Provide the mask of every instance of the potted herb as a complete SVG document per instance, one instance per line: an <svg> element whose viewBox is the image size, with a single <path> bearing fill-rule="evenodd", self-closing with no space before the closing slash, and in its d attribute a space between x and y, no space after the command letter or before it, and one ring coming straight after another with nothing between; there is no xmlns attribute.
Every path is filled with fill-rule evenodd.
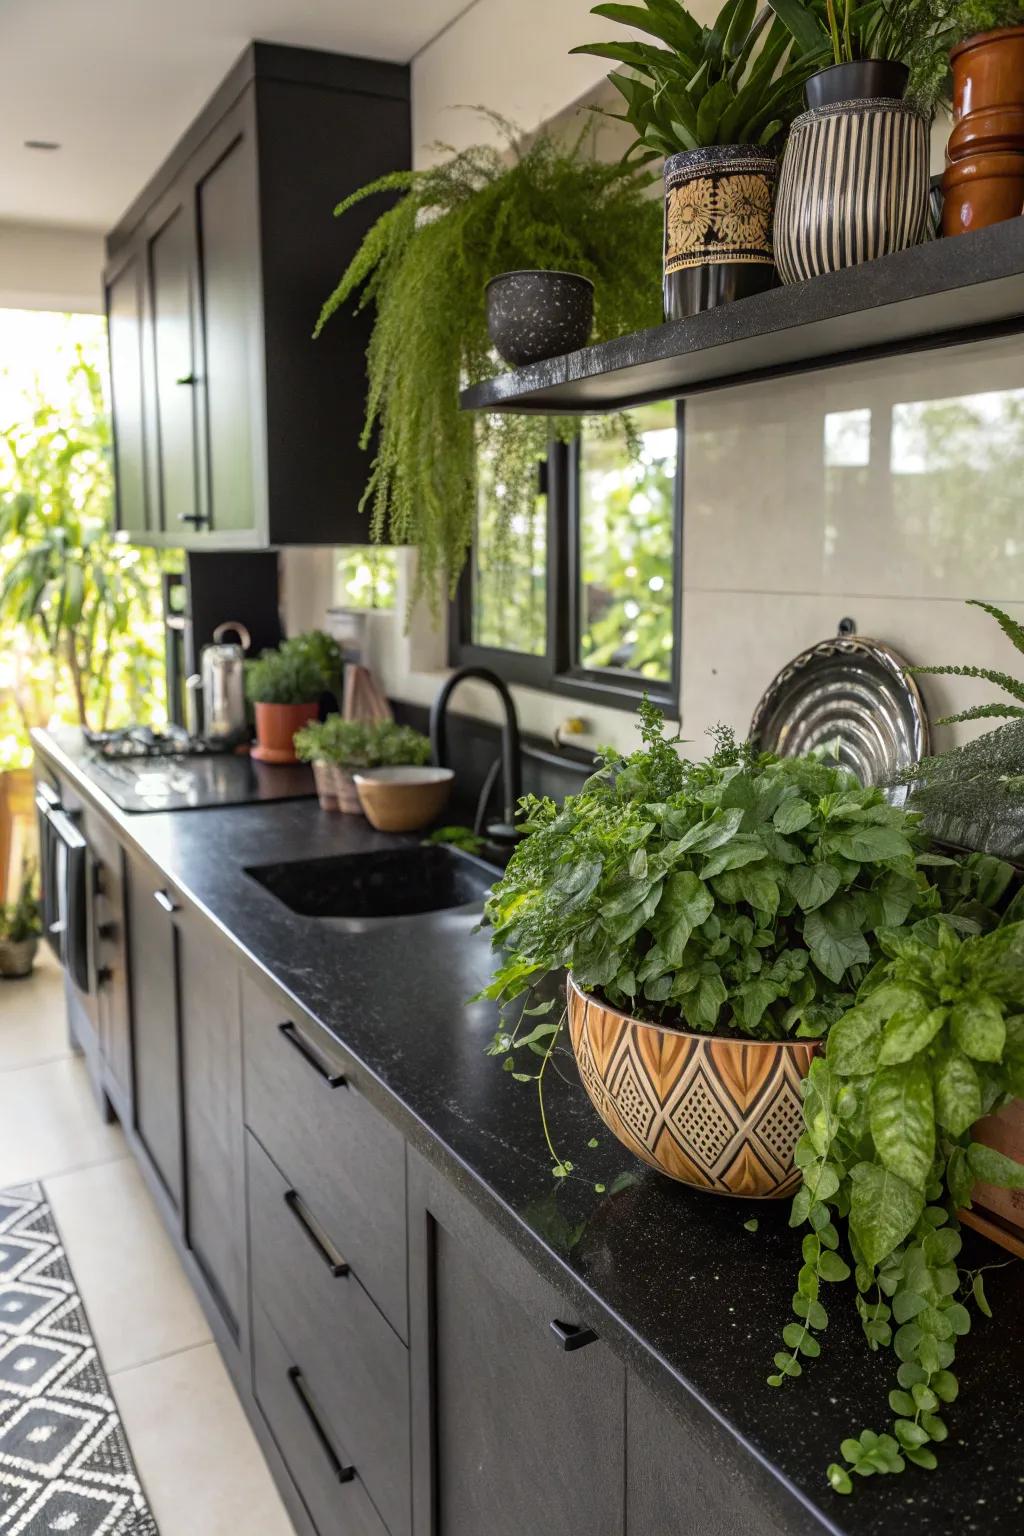
<svg viewBox="0 0 1024 1536"><path fill-rule="evenodd" d="M796 119L783 157L774 230L779 270L784 282L797 282L906 248L922 241L927 234L929 201L929 111L907 90L912 60L948 43L947 0L865 0L767 0L807 55L826 47L825 65L810 76L805 89L809 110Z"/></svg>
<svg viewBox="0 0 1024 1536"><path fill-rule="evenodd" d="M459 410L459 389L493 374L496 366L487 319L486 285L491 278L522 269L570 272L590 281L594 289L594 338L601 341L657 323L660 308L650 280L660 240L660 211L645 194L649 178L634 166L604 164L590 157L584 136L565 146L543 133L519 146L512 127L496 119L507 142L503 148L476 145L426 170L393 173L354 193L334 210L342 218L368 197L399 194L370 228L320 315L317 332L346 304L373 305L376 317L368 353L368 391L362 444L376 443L376 455L364 497L375 542L418 547L415 599L425 595L435 604L442 584L453 591L475 533L479 458L493 465L495 482L501 484L499 532L535 507L538 460L546 454L550 433L567 438L579 431L579 420L510 415L472 416Z"/></svg>
<svg viewBox="0 0 1024 1536"><path fill-rule="evenodd" d="M959 1298L957 1211L970 1202L975 1180L1024 1189L1024 1165L979 1142L971 1133L982 1117L1024 1091L1024 928L1016 901L998 918L1010 871L986 854L959 861L928 851L918 817L819 757L778 760L719 732L716 750L705 763L684 762L662 734L659 712L643 706L644 750L626 758L608 752L600 769L560 810L550 801L528 800L525 838L487 902L486 915L504 957L485 995L503 1001L521 996L549 973L569 969L568 1023L581 1077L603 1119L632 1151L681 1181L728 1194L778 1196L796 1189L791 1222L808 1226L793 1308L769 1382L777 1388L821 1353L825 1285L854 1276L857 1309L870 1348L893 1346L900 1361L890 1429L846 1441L828 1476L836 1492L849 1492L852 1477L934 1464L932 1445L946 1437L939 1405L954 1398L953 1343L971 1324ZM564 1026L543 1003L498 1029L490 1048L515 1075L539 1084ZM558 1176L572 1172L548 1141Z"/></svg>
<svg viewBox="0 0 1024 1536"><path fill-rule="evenodd" d="M279 648L284 655L307 657L318 668L322 679L321 691L330 694L336 707L340 705L342 697L343 657L341 648L335 637L322 630L312 630L283 640Z"/></svg>
<svg viewBox="0 0 1024 1536"><path fill-rule="evenodd" d="M42 929L39 904L36 894L36 870L34 864L25 864L17 901L8 907L0 908L0 977L10 979L27 977L32 971Z"/></svg>
<svg viewBox="0 0 1024 1536"><path fill-rule="evenodd" d="M430 745L428 738L410 727L399 725L390 720L376 721L346 720L332 713L324 722L311 722L296 733L294 745L298 759L312 763L322 809L357 814L362 810L353 775L357 771L404 765L421 766L429 763Z"/></svg>
<svg viewBox="0 0 1024 1536"><path fill-rule="evenodd" d="M814 56L804 57L790 30L766 9L757 14L752 0L728 0L711 26L700 25L680 0L647 0L635 7L599 3L591 12L653 35L660 47L637 41L587 44L570 51L607 57L626 67L608 77L624 99L623 117L637 133L635 148L644 162L664 158L665 198L664 245L664 314L674 320L769 287L776 279L771 220L778 174L777 150L799 105L802 87L814 66Z"/></svg>
<svg viewBox="0 0 1024 1536"><path fill-rule="evenodd" d="M320 665L308 651L285 642L280 649L263 651L260 657L246 663L246 695L255 707L257 742L251 754L260 761L279 764L295 763L296 759L293 738L299 729L317 716L319 695L325 690L326 681Z"/></svg>

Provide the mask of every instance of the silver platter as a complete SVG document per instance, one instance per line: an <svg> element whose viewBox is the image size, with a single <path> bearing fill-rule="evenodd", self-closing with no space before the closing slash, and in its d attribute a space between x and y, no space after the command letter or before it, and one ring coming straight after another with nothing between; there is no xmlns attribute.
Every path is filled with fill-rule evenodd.
<svg viewBox="0 0 1024 1536"><path fill-rule="evenodd" d="M929 752L929 724L921 696L906 661L887 645L865 637L851 636L828 639L802 652L779 673L762 696L752 719L750 738L760 749L794 757L819 747L829 748L829 756L854 772L862 784L884 783Z"/></svg>

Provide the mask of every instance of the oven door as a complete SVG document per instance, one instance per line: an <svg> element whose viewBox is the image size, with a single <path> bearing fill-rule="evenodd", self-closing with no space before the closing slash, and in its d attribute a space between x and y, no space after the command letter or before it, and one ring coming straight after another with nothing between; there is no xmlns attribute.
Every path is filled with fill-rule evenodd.
<svg viewBox="0 0 1024 1536"><path fill-rule="evenodd" d="M39 820L43 894L43 927L47 940L73 982L84 994L92 991L89 932L90 928L88 889L88 846L84 837L48 786L40 784L36 799Z"/></svg>

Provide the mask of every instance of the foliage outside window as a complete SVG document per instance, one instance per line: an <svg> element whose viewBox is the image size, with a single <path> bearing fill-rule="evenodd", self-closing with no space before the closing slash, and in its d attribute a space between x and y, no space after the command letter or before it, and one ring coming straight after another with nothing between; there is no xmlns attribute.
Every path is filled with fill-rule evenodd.
<svg viewBox="0 0 1024 1536"><path fill-rule="evenodd" d="M514 512L507 528L502 525L502 504L507 488L495 479L492 456L483 452L478 461L479 503L472 559L473 606L472 611L472 638L475 645L543 657L547 649L547 497L537 495L532 508Z"/></svg>
<svg viewBox="0 0 1024 1536"><path fill-rule="evenodd" d="M113 493L105 324L101 317L0 310L0 457L0 622L4 628L0 661L0 768L23 767L32 760L27 730L37 724L85 724L97 728L165 719L164 635L160 601L160 573L174 557L128 546L113 533Z"/></svg>
<svg viewBox="0 0 1024 1536"><path fill-rule="evenodd" d="M587 433L581 438L579 486L580 600L579 661L584 668L614 668L666 683L671 680L674 637L674 505L677 445L674 405L662 402L632 412L632 425L639 438L638 452L631 455L621 433L600 438Z"/></svg>
<svg viewBox="0 0 1024 1536"><path fill-rule="evenodd" d="M397 582L397 561L395 548L371 545L366 547L354 546L339 548L336 556L334 590L335 605L351 609L389 610L395 607Z"/></svg>

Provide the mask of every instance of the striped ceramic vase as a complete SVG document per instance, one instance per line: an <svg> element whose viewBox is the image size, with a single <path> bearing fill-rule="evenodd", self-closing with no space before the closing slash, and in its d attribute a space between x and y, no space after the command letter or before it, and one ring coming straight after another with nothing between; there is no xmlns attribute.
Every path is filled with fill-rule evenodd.
<svg viewBox="0 0 1024 1536"><path fill-rule="evenodd" d="M895 98L836 103L810 111L795 120L784 154L775 214L774 238L777 267L785 284L797 282L898 251L923 241L928 227L929 167L928 124L923 114Z"/></svg>

